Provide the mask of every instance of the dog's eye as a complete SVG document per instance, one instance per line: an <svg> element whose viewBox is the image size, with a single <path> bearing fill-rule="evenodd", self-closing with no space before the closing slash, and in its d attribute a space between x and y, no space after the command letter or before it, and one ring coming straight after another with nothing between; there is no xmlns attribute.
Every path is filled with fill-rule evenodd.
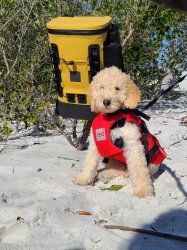
<svg viewBox="0 0 187 250"><path fill-rule="evenodd" d="M121 89L119 87L115 87L115 90L119 91Z"/></svg>

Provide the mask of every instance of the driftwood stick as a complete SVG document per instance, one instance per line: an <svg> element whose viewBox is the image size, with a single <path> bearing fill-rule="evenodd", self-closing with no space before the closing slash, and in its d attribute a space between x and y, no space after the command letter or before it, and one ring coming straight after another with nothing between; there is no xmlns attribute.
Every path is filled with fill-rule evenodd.
<svg viewBox="0 0 187 250"><path fill-rule="evenodd" d="M63 157L56 157L59 159L69 160L74 161L80 162L80 160L71 158Z"/></svg>
<svg viewBox="0 0 187 250"><path fill-rule="evenodd" d="M171 239L176 240L187 242L187 237L180 236L171 234L164 233L156 231L152 231L143 229L135 228L123 226L109 225L105 225L104 227L108 229L116 229L120 230L129 231L145 234L151 235L159 237L167 238Z"/></svg>
<svg viewBox="0 0 187 250"><path fill-rule="evenodd" d="M89 135L92 123L92 121L87 121L85 125L84 126L81 139L81 142L78 144L77 149L81 151L84 149L86 142L87 139Z"/></svg>

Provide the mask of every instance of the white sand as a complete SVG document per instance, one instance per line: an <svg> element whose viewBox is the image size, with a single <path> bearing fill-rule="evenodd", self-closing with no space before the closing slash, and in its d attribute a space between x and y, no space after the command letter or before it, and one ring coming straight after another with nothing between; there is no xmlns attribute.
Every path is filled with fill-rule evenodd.
<svg viewBox="0 0 187 250"><path fill-rule="evenodd" d="M154 249L161 250L187 250L187 243L130 232L104 229L104 225L109 224L127 226L159 231L183 236L187 236L187 126L180 126L180 118L187 115L187 106L186 95L174 101L163 100L158 103L148 112L153 118L147 123L150 130L158 137L168 153L168 157L163 166L165 170L154 182L156 197L149 197L140 199L132 196L132 188L129 181L119 177L108 184L98 183L94 186L80 187L73 184L71 180L80 170L86 152L79 152L70 145L63 136L57 135L46 137L41 137L37 145L38 138L29 136L9 141L7 146L0 156L0 249L36 250L40 249L49 250L62 249L67 250L91 250L124 250L129 249L136 250L150 250ZM100 189L111 184L125 184L120 191L104 191ZM91 216L82 216L75 213L81 210L90 212ZM74 160L62 159L69 158ZM17 220L18 216L22 218Z"/></svg>

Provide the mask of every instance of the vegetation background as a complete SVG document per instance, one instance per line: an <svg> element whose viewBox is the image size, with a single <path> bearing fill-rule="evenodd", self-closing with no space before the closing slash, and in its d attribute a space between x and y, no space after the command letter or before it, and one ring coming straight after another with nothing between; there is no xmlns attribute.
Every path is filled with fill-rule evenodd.
<svg viewBox="0 0 187 250"><path fill-rule="evenodd" d="M183 14L151 4L148 0L60 0L1 0L0 5L0 125L0 135L2 139L7 139L13 131L12 126L18 131L23 127L27 128L34 125L38 129L49 128L55 121L49 119L49 112L51 115L51 105L55 103L56 95L56 91L51 71L46 24L49 20L58 16L93 15L109 15L113 17L114 22L120 24L121 40L123 48L123 54L126 72L129 73L142 90L144 97L151 98L159 90L161 81L170 69L176 77L186 68L187 56L187 19Z"/></svg>

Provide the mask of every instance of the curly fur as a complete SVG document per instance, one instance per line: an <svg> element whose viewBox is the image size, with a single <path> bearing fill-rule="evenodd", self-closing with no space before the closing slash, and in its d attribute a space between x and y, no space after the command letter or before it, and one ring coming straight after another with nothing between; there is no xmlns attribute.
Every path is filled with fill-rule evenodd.
<svg viewBox="0 0 187 250"><path fill-rule="evenodd" d="M154 190L151 177L158 169L159 165L150 164L148 167L146 160L143 146L140 140L140 134L136 124L127 123L121 128L116 128L111 131L111 138L114 142L116 138L122 137L124 142L124 153L127 164L127 169L120 167L120 170L115 167L116 163L110 161L107 169L103 171L97 171L98 164L101 159L96 146L92 134L91 136L90 145L83 167L81 174L73 180L74 183L80 185L86 185L93 184L97 176L103 177L107 175L112 178L119 175L127 176L127 171L133 187L133 195L140 197L144 197L150 195L154 195ZM131 109L136 108L141 98L141 93L139 89L127 74L123 73L118 68L114 67L106 68L101 71L94 77L89 89L89 95L91 102L91 108L93 112L111 113L123 108L129 108Z"/></svg>

